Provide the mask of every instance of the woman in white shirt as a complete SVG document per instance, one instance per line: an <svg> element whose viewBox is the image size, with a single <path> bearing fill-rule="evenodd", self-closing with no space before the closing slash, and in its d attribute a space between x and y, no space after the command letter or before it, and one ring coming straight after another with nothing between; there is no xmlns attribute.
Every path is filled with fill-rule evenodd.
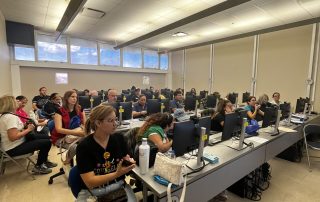
<svg viewBox="0 0 320 202"><path fill-rule="evenodd" d="M16 108L16 102L14 96L4 96L0 98L0 124L1 144L2 148L11 156L17 156L30 153L39 150L38 158L35 166L32 171L36 174L47 174L52 172L51 168L58 165L49 161L48 160L48 153L51 147L51 143L49 139L38 139L37 136L32 135L32 138L28 138L28 134L32 132L35 127L32 123L28 123L25 125L22 123L18 116L14 115Z"/></svg>

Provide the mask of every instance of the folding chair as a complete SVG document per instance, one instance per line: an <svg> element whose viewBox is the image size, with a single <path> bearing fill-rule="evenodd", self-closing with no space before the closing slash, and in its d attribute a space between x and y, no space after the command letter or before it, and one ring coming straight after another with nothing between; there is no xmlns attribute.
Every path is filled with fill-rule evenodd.
<svg viewBox="0 0 320 202"><path fill-rule="evenodd" d="M315 150L320 151L320 125L314 124L308 124L304 126L303 130L305 147L306 147L307 159L308 161L309 171L311 171L310 161L310 157L309 152L308 148L310 148L313 150Z"/></svg>
<svg viewBox="0 0 320 202"><path fill-rule="evenodd" d="M0 136L0 175L3 175L5 171L6 162L11 161L15 163L16 165L20 167L28 173L32 178L32 179L36 179L35 178L31 172L29 172L29 167L31 162L34 166L35 164L30 157L34 154L32 153L34 152L18 156L11 157L11 156L7 154L5 150L2 148L1 141L1 134ZM24 159L28 160L28 162L27 167L23 166L22 164L17 161L19 159Z"/></svg>

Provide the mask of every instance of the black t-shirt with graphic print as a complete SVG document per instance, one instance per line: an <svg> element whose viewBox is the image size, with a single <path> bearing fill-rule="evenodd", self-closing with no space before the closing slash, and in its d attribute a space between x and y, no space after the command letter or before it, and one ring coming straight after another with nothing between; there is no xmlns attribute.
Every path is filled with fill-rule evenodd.
<svg viewBox="0 0 320 202"><path fill-rule="evenodd" d="M48 96L42 96L38 95L36 96L32 99L32 103L36 103L36 105L38 109L42 109L42 108L48 101L50 97Z"/></svg>
<svg viewBox="0 0 320 202"><path fill-rule="evenodd" d="M89 172L94 171L95 175L102 175L114 172L116 171L118 162L125 156L128 154L127 148L125 143L124 138L120 133L114 133L109 138L108 144L106 148L101 147L94 139L92 134L87 137L77 146L77 150L76 155L77 164L80 174L88 173ZM81 186L82 189L87 189L84 183ZM125 176L122 176L116 179L120 180L125 178ZM109 182L110 184L114 182Z"/></svg>

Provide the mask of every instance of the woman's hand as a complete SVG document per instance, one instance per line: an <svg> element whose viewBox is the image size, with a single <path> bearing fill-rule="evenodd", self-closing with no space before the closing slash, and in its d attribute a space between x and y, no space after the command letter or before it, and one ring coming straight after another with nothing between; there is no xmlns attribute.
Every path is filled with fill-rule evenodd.
<svg viewBox="0 0 320 202"><path fill-rule="evenodd" d="M30 132L34 130L35 128L36 127L32 124L28 124L26 130Z"/></svg>
<svg viewBox="0 0 320 202"><path fill-rule="evenodd" d="M118 164L116 172L118 177L119 177L126 174L127 173L132 170L135 166L135 162L134 160L134 164L131 165L126 167L122 165L123 161L123 160L122 158Z"/></svg>

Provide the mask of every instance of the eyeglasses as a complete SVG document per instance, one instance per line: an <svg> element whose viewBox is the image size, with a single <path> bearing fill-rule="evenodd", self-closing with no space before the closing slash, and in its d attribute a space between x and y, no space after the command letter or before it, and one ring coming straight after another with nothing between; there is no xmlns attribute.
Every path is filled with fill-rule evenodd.
<svg viewBox="0 0 320 202"><path fill-rule="evenodd" d="M110 119L106 119L102 120L105 121L109 123L111 123L118 122L118 118L116 116L115 118Z"/></svg>

